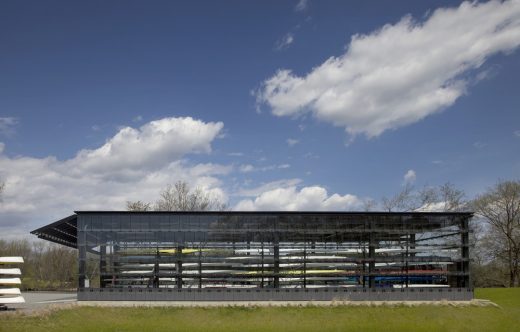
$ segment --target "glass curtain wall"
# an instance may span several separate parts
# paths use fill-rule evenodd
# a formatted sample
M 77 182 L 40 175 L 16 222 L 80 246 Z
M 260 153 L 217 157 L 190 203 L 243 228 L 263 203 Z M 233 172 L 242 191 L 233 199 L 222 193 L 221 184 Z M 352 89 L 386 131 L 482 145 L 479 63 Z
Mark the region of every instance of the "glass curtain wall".
M 280 213 L 203 213 L 113 213 L 93 212 L 78 214 L 79 288 L 314 288 L 337 287 L 469 287 L 468 254 L 468 214 L 402 214 Z

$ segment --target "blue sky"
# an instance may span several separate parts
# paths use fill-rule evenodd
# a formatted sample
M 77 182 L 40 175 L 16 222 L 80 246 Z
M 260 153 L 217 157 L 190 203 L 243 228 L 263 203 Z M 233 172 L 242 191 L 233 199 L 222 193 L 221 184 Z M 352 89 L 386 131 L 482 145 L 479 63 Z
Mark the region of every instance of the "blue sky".
M 501 179 L 518 179 L 520 172 L 520 56 L 519 1 L 464 4 L 458 1 L 306 1 L 198 1 L 182 2 L 160 1 L 13 1 L 0 3 L 0 178 L 7 183 L 0 209 L 0 228 L 12 232 L 24 232 L 80 208 L 122 209 L 127 198 L 153 201 L 167 183 L 180 179 L 207 190 L 237 209 L 357 209 L 364 198 L 378 199 L 401 190 L 406 172 L 412 171 L 408 181 L 419 187 L 451 182 L 472 197 Z

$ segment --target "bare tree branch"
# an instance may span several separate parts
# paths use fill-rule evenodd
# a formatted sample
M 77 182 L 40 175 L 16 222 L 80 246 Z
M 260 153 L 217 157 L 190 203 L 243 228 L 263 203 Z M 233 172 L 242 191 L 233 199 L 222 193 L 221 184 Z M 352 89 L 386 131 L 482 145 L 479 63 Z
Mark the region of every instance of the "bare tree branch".
M 512 287 L 519 284 L 520 268 L 520 181 L 504 181 L 498 183 L 492 188 L 478 197 L 471 203 L 477 215 L 483 218 L 489 227 L 486 237 L 490 252 L 496 259 L 500 260 L 506 264 L 508 268 L 509 280 L 509 286 Z
M 146 203 L 139 200 L 137 201 L 128 201 L 126 202 L 126 206 L 128 211 L 150 211 L 151 209 L 151 203 Z
M 160 199 L 155 204 L 155 211 L 199 211 L 220 210 L 224 210 L 228 209 L 226 205 L 216 198 L 212 197 L 211 195 L 200 188 L 191 189 L 187 183 L 182 181 L 178 181 L 173 185 L 168 185 L 160 194 Z
M 396 211 L 409 211 L 414 209 L 412 205 L 413 205 L 413 186 L 407 183 L 402 190 L 390 198 L 386 197 L 382 197 L 382 205 L 385 210 L 389 212 Z

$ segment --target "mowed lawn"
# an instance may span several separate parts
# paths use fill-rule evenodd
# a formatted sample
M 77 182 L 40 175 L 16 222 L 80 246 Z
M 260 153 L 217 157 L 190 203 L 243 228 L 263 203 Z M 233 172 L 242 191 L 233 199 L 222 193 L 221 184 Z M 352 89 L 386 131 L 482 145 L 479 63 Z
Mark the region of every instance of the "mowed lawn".
M 0 331 L 242 331 L 402 331 L 520 331 L 520 289 L 477 289 L 476 298 L 488 299 L 496 303 L 500 307 L 478 307 L 428 306 L 408 307 L 404 306 L 386 307 L 350 307 L 346 306 L 328 307 L 231 307 L 209 308 L 112 308 L 78 307 L 56 311 L 50 314 L 35 316 L 9 315 L 0 314 Z

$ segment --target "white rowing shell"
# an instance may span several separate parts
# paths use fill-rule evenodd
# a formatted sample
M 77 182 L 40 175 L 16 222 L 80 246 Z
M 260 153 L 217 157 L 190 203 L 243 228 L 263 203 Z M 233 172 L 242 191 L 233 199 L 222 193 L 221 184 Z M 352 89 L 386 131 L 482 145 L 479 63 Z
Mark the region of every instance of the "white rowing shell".
M 24 261 L 22 257 L 0 257 L 0 264 L 20 264 L 24 263 Z
M 21 282 L 20 278 L 0 278 L 0 285 L 20 284 L 21 284 Z
M 0 304 L 12 304 L 25 303 L 25 301 L 23 297 L 22 296 L 18 296 L 16 297 L 12 297 L 0 298 Z
M 0 295 L 21 295 L 21 292 L 19 288 L 7 288 L 1 289 L 0 287 Z
M 21 270 L 18 268 L 12 268 L 6 269 L 0 268 L 0 274 L 5 275 L 21 275 Z

